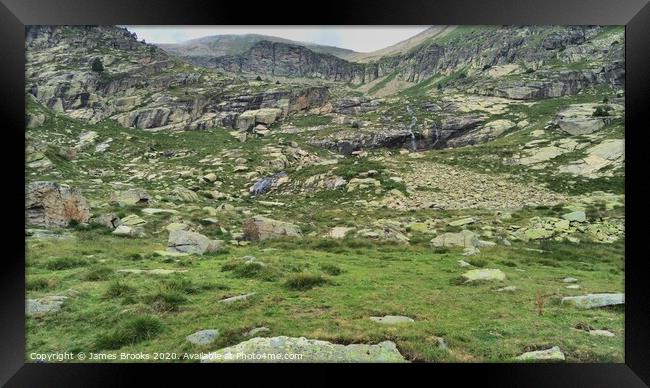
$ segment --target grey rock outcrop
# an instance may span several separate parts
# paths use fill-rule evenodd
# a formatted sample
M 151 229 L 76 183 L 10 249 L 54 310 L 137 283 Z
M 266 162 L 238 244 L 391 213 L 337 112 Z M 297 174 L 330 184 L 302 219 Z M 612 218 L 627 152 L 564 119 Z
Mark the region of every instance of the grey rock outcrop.
M 67 227 L 71 222 L 86 223 L 90 218 L 90 209 L 87 201 L 81 194 L 79 190 L 74 189 L 52 182 L 39 181 L 28 184 L 26 188 L 25 207 L 25 216 L 27 225 L 34 225 L 48 228 L 53 227 Z

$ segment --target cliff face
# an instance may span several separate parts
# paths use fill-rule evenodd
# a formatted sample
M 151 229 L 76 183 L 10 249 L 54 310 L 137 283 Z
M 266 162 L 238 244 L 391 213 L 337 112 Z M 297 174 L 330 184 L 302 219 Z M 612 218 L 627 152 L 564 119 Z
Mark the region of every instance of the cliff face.
M 241 80 L 231 74 L 218 74 L 209 70 L 192 66 L 156 47 L 137 40 L 136 36 L 123 28 L 108 26 L 39 26 L 26 29 L 26 92 L 46 107 L 58 112 L 93 123 L 112 118 L 124 126 L 146 129 L 202 129 L 216 126 L 235 127 L 238 115 L 246 111 L 264 108 L 279 108 L 284 116 L 325 103 L 328 93 L 327 87 L 290 84 L 279 85 Z M 95 61 L 101 62 L 101 68 L 92 68 Z
M 316 78 L 359 85 L 366 84 L 383 77 L 389 77 L 402 81 L 415 84 L 426 81 L 433 77 L 452 76 L 456 73 L 463 73 L 461 78 L 470 78 L 456 84 L 480 94 L 500 96 L 518 99 L 533 99 L 575 94 L 583 88 L 602 83 L 618 86 L 623 85 L 624 64 L 623 45 L 613 40 L 608 46 L 594 44 L 590 41 L 605 29 L 597 26 L 544 27 L 524 26 L 483 27 L 479 28 L 462 26 L 439 38 L 426 41 L 404 53 L 381 57 L 370 63 L 355 63 L 330 55 L 315 52 L 306 47 L 280 42 L 260 41 L 242 54 L 221 56 L 199 55 L 183 55 L 184 59 L 201 66 L 219 69 L 228 72 L 241 72 L 260 75 L 311 78 Z M 499 79 L 498 84 L 493 82 L 493 69 L 502 66 L 515 66 L 519 68 L 519 77 L 508 77 Z
M 184 58 L 195 64 L 207 67 L 216 68 L 231 72 L 244 72 L 265 75 L 289 77 L 297 77 L 318 78 L 333 81 L 337 81 L 356 84 L 360 84 L 374 80 L 372 74 L 366 73 L 366 65 L 349 62 L 333 55 L 318 53 L 302 46 L 277 42 L 260 41 L 243 54 L 217 57 L 202 56 Z

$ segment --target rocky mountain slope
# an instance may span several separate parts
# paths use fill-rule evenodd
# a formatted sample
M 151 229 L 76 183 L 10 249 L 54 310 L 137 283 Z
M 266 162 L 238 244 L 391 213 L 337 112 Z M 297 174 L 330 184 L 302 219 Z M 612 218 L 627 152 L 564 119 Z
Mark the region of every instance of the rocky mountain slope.
M 215 126 L 238 127 L 237 116 L 246 111 L 267 108 L 271 108 L 277 117 L 324 104 L 328 90 L 321 87 L 297 87 L 259 82 L 248 82 L 229 75 L 220 74 L 187 64 L 156 47 L 138 41 L 125 29 L 113 27 L 33 27 L 27 31 L 27 72 L 26 77 L 28 92 L 44 105 L 57 112 L 65 112 L 72 117 L 95 123 L 108 118 L 113 119 L 125 126 L 144 129 L 169 130 L 201 129 Z M 99 59 L 101 71 L 93 70 L 92 63 Z
M 623 28 L 606 27 L 459 27 L 374 62 L 356 63 L 284 43 L 258 42 L 243 54 L 221 56 L 220 63 L 249 66 L 254 72 L 202 66 L 137 40 L 128 30 L 114 26 L 29 27 L 26 38 L 26 192 L 27 352 L 92 350 L 103 355 L 170 352 L 180 357 L 161 361 L 198 362 L 193 353 L 299 349 L 317 361 L 440 361 L 463 362 L 544 359 L 578 362 L 623 362 L 624 321 L 625 163 Z
M 346 60 L 357 53 L 355 51 L 332 46 L 327 46 L 302 42 L 271 36 L 255 34 L 246 34 L 244 35 L 221 35 L 209 36 L 174 44 L 156 44 L 169 53 L 182 57 L 204 57 L 206 60 L 210 57 L 216 57 L 230 55 L 237 55 L 242 54 L 253 46 L 261 41 L 277 42 L 282 43 L 303 46 L 317 53 L 330 54 Z

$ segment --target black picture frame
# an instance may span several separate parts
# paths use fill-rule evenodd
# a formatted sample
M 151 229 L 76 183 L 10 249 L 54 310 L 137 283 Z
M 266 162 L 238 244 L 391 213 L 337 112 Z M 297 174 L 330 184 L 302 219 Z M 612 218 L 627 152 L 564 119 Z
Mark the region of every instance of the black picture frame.
M 223 1 L 123 0 L 0 0 L 0 76 L 2 83 L 0 94 L 4 146 L 1 153 L 3 171 L 5 227 L 0 273 L 0 384 L 17 387 L 126 385 L 152 383 L 157 379 L 167 385 L 201 375 L 214 384 L 225 383 L 224 374 L 231 374 L 245 384 L 254 376 L 269 382 L 291 383 L 293 374 L 315 365 L 248 365 L 208 366 L 204 365 L 68 364 L 52 365 L 25 363 L 25 302 L 24 233 L 20 225 L 25 216 L 19 204 L 23 202 L 24 174 L 24 126 L 25 26 L 41 24 L 62 25 L 114 24 L 123 25 L 236 25 L 303 25 L 307 24 L 360 25 L 459 25 L 527 25 L 626 25 L 626 74 L 626 171 L 625 364 L 431 364 L 393 365 L 316 365 L 317 370 L 292 382 L 298 384 L 316 380 L 320 382 L 341 380 L 340 371 L 361 371 L 367 384 L 373 380 L 403 382 L 417 371 L 434 384 L 452 380 L 462 384 L 474 379 L 483 386 L 538 386 L 633 387 L 650 385 L 650 290 L 647 286 L 642 220 L 645 216 L 644 199 L 648 197 L 644 176 L 649 154 L 644 151 L 644 133 L 650 118 L 647 113 L 650 100 L 650 7 L 647 0 L 608 1 L 604 0 L 516 0 L 406 1 L 370 0 L 333 3 L 285 2 L 260 3 Z

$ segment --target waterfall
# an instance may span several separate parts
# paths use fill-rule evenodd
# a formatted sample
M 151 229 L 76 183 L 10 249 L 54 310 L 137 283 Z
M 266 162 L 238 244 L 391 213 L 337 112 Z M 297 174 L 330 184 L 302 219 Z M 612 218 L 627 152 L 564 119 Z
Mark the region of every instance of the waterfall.
M 414 129 L 417 123 L 417 117 L 413 114 L 409 105 L 406 105 L 406 109 L 409 115 L 411 115 L 411 121 L 407 128 L 409 132 L 411 141 L 411 148 L 414 152 L 415 151 L 417 150 L 417 146 L 415 136 L 413 130 Z

